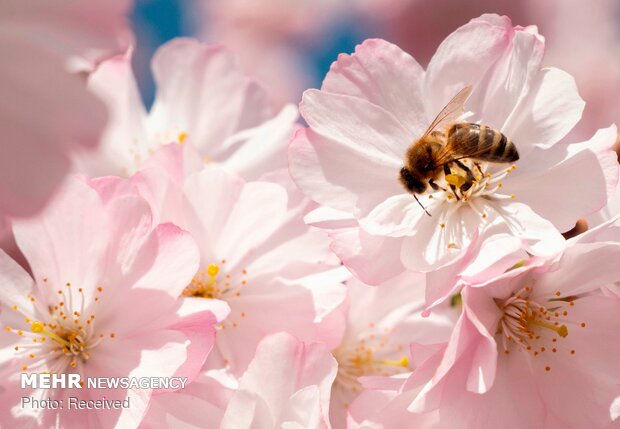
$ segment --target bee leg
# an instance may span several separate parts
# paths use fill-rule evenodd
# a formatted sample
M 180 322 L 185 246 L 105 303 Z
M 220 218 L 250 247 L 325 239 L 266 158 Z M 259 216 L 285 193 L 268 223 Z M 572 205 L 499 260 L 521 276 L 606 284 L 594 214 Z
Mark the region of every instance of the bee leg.
M 453 194 L 457 200 L 458 201 L 460 201 L 460 197 L 457 194 L 455 185 L 451 184 L 449 185 L 451 190 Z M 447 175 L 445 176 L 452 174 L 448 164 L 444 164 L 443 167 L 444 171 L 444 175 Z
M 460 161 L 458 160 L 453 161 L 464 171 L 465 171 L 467 177 L 465 182 L 460 188 L 462 192 L 466 192 L 469 188 L 470 189 L 476 179 L 470 168 L 468 167 Z
M 479 173 L 480 173 L 481 177 L 484 177 L 484 174 L 481 168 L 479 163 L 478 162 L 474 162 L 474 164 Z

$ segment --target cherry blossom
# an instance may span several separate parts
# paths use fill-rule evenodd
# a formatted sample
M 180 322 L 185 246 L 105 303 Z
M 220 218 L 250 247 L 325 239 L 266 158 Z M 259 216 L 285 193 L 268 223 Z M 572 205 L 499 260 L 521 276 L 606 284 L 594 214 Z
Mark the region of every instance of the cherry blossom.
M 36 423 L 46 427 L 60 420 L 64 427 L 98 426 L 103 427 L 131 427 L 137 425 L 145 412 L 151 390 L 105 389 L 106 399 L 130 399 L 131 407 L 127 409 L 91 410 L 29 408 L 20 406 L 20 398 L 26 395 L 39 399 L 66 399 L 71 396 L 87 399 L 102 399 L 102 392 L 95 390 L 47 389 L 21 390 L 19 378 L 20 373 L 80 374 L 82 381 L 90 377 L 187 377 L 191 380 L 197 375 L 214 343 L 217 315 L 225 317 L 227 309 L 209 302 L 178 298 L 198 267 L 199 251 L 189 234 L 170 224 L 153 225 L 151 212 L 145 200 L 136 196 L 103 198 L 82 179 L 71 179 L 45 211 L 35 218 L 15 222 L 13 226 L 15 237 L 32 270 L 32 276 L 4 254 L 0 252 L 0 296 L 2 399 L 1 425 L 9 427 L 25 426 Z
M 153 57 L 152 67 L 157 87 L 157 95 L 152 109 L 147 113 L 139 95 L 131 67 L 131 52 L 103 62 L 89 79 L 90 86 L 106 103 L 111 115 L 111 121 L 105 132 L 102 145 L 95 153 L 83 153 L 80 160 L 80 170 L 92 175 L 118 175 L 127 177 L 136 172 L 159 147 L 173 142 L 195 145 L 205 163 L 216 162 L 248 179 L 255 179 L 268 172 L 284 167 L 286 163 L 285 147 L 293 132 L 298 113 L 293 106 L 286 106 L 274 115 L 267 95 L 256 83 L 241 72 L 233 56 L 222 46 L 202 44 L 192 39 L 176 39 L 160 47 Z
M 348 305 L 346 329 L 342 341 L 332 352 L 338 363 L 338 372 L 332 388 L 330 411 L 330 420 L 333 428 L 345 428 L 347 414 L 349 407 L 364 389 L 364 379 L 408 373 L 414 369 L 409 356 L 409 344 L 413 342 L 426 343 L 448 338 L 456 320 L 452 311 L 435 311 L 431 317 L 421 317 L 424 306 L 424 276 L 416 273 L 406 273 L 378 287 L 368 286 L 356 280 L 347 281 L 348 297 Z
M 159 427 L 161 422 L 194 419 L 180 411 L 198 399 L 215 412 L 211 417 L 217 421 L 253 356 L 257 345 L 265 335 L 285 330 L 305 341 L 325 343 L 328 347 L 337 347 L 344 329 L 339 310 L 347 295 L 343 283 L 350 275 L 329 252 L 329 241 L 322 231 L 308 227 L 302 220 L 303 215 L 314 205 L 301 195 L 280 173 L 268 176 L 274 181 L 247 182 L 215 165 L 204 165 L 192 146 L 171 144 L 162 148 L 147 162 L 145 167 L 128 181 L 108 178 L 94 180 L 93 185 L 103 193 L 111 195 L 132 195 L 138 193 L 148 200 L 158 221 L 172 221 L 191 233 L 198 243 L 201 255 L 199 267 L 180 295 L 192 300 L 210 302 L 212 306 L 222 305 L 231 312 L 217 327 L 216 344 L 199 377 L 198 385 L 190 387 L 189 391 L 158 395 L 151 401 L 151 410 L 146 417 L 147 427 Z
M 374 247 L 387 249 L 392 260 L 398 258 L 407 269 L 428 271 L 451 262 L 467 249 L 474 237 L 490 224 L 501 223 L 506 231 L 526 241 L 530 252 L 543 255 L 562 250 L 563 240 L 558 233 L 572 228 L 579 217 L 600 209 L 615 189 L 619 166 L 610 162 L 616 131 L 614 126 L 598 131 L 589 141 L 569 144 L 562 140 L 578 121 L 584 105 L 570 76 L 560 70 L 541 67 L 545 43 L 534 27 L 513 27 L 508 18 L 484 14 L 452 33 L 441 45 L 425 71 L 412 58 L 397 47 L 381 40 L 368 40 L 358 47 L 353 55 L 341 55 L 333 65 L 320 90 L 307 90 L 300 109 L 310 128 L 298 132 L 289 149 L 291 175 L 299 187 L 315 201 L 354 216 L 365 233 L 377 238 Z M 473 93 L 465 103 L 467 121 L 481 123 L 501 131 L 516 144 L 520 158 L 516 163 L 500 164 L 466 162 L 475 173 L 474 185 L 465 191 L 452 191 L 445 177 L 438 181 L 438 191 L 430 189 L 418 198 L 431 216 L 426 214 L 415 199 L 398 181 L 407 148 L 420 137 L 445 104 L 467 85 L 473 85 Z M 448 180 L 464 179 L 462 170 L 454 167 Z M 372 284 L 373 278 L 361 278 Z
M 561 257 L 549 259 L 538 257 L 527 258 L 501 274 L 491 265 L 476 281 L 462 289 L 459 299 L 462 304 L 462 313 L 448 342 L 433 346 L 412 344 L 411 354 L 428 357 L 401 387 L 402 394 L 393 395 L 391 399 L 402 405 L 404 395 L 408 398 L 407 411 L 423 416 L 435 410 L 440 414 L 438 428 L 462 427 L 467 428 L 491 427 L 514 428 L 606 428 L 618 415 L 617 399 L 619 395 L 618 347 L 619 301 L 617 295 L 604 293 L 601 288 L 612 285 L 620 276 L 618 265 L 600 262 L 617 257 L 620 249 L 617 220 L 569 240 Z
M 111 194 L 138 193 L 148 200 L 158 221 L 174 223 L 192 234 L 200 249 L 200 266 L 182 294 L 202 300 L 227 303 L 231 310 L 227 319 L 219 325 L 216 346 L 207 365 L 209 369 L 226 368 L 237 376 L 241 375 L 254 354 L 255 346 L 263 336 L 284 329 L 306 341 L 319 341 L 336 346 L 342 333 L 335 328 L 330 315 L 344 302 L 346 291 L 343 282 L 351 276 L 333 257 L 329 249 L 329 241 L 322 231 L 308 227 L 301 218 L 313 205 L 290 184 L 264 181 L 247 182 L 215 165 L 204 166 L 192 147 L 169 145 L 160 150 L 149 162 L 147 167 L 127 181 L 99 181 L 94 186 L 108 186 Z M 273 179 L 285 180 L 277 175 Z

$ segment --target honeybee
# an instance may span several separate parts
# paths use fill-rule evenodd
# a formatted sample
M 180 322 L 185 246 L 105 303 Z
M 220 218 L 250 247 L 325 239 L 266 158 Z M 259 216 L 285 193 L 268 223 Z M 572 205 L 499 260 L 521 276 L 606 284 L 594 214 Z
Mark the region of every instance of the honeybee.
M 476 161 L 483 161 L 497 163 L 509 163 L 520 159 L 515 144 L 502 133 L 487 126 L 468 122 L 457 122 L 464 111 L 464 104 L 472 92 L 472 86 L 466 86 L 453 97 L 432 122 L 424 134 L 407 149 L 404 166 L 400 171 L 400 180 L 406 190 L 412 193 L 427 215 L 431 216 L 417 198 L 417 194 L 423 194 L 429 185 L 434 190 L 444 189 L 435 182 L 443 172 L 446 178 L 458 178 L 459 180 L 447 180 L 454 196 L 458 199 L 457 188 L 461 193 L 470 189 L 476 179 L 471 169 L 460 160 L 466 158 L 473 160 L 477 168 L 482 172 Z M 465 174 L 464 178 L 452 174 L 452 168 L 459 169 Z

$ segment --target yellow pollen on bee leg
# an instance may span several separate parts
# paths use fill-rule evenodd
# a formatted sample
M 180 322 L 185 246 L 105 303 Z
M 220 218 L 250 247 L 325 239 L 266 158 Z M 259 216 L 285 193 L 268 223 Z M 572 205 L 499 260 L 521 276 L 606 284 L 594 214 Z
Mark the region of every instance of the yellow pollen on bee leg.
M 449 174 L 445 176 L 445 179 L 447 183 L 456 187 L 459 188 L 465 183 L 465 178 L 462 176 L 454 174 Z

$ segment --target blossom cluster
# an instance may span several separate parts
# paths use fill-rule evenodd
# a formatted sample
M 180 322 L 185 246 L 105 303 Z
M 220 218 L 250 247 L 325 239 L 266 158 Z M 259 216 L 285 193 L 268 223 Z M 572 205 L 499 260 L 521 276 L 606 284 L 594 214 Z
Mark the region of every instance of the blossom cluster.
M 158 94 L 150 110 L 143 105 L 132 68 L 132 37 L 125 18 L 129 5 L 125 0 L 99 2 L 54 0 L 34 11 L 20 0 L 6 0 L 0 7 L 0 89 L 0 128 L 4 133 L 0 175 L 0 427 L 273 429 L 277 428 L 600 429 L 617 427 L 620 414 L 620 275 L 620 221 L 610 209 L 618 183 L 620 168 L 613 147 L 619 135 L 615 125 L 606 124 L 584 141 L 575 141 L 571 131 L 579 123 L 585 105 L 570 74 L 544 65 L 545 40 L 535 26 L 514 26 L 509 17 L 487 14 L 462 25 L 443 41 L 425 69 L 400 47 L 381 39 L 370 39 L 335 60 L 319 89 L 307 89 L 299 106 L 274 102 L 271 94 L 243 71 L 229 49 L 188 38 L 175 39 L 160 47 L 151 61 Z M 21 388 L 20 376 L 33 373 L 78 374 L 81 378 L 177 378 L 188 381 L 178 388 Z M 74 399 L 132 404 L 112 409 L 78 409 L 23 406 L 27 403 Z M 576 235 L 573 227 L 592 214 L 605 219 L 598 225 Z M 467 142 L 456 143 L 458 132 L 469 133 Z

